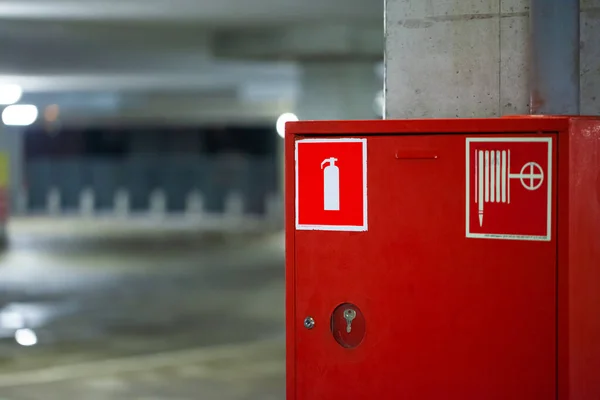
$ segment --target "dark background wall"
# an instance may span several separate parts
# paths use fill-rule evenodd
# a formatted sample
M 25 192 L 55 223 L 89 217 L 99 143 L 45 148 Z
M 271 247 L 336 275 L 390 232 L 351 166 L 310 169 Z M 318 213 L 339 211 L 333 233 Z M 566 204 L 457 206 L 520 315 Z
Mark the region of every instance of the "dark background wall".
M 220 212 L 224 210 L 228 197 L 235 193 L 243 199 L 244 211 L 248 213 L 262 213 L 268 196 L 277 192 L 275 141 L 281 140 L 271 128 L 249 128 L 232 126 L 187 128 L 170 127 L 92 128 L 84 129 L 68 128 L 50 131 L 40 128 L 31 128 L 25 132 L 25 184 L 28 194 L 30 211 L 45 212 L 48 194 L 52 190 L 60 190 L 63 211 L 78 210 L 80 193 L 85 189 L 93 189 L 98 209 L 109 212 L 113 209 L 115 193 L 120 190 L 128 191 L 133 212 L 148 210 L 150 195 L 157 190 L 162 190 L 167 198 L 167 209 L 172 212 L 185 211 L 187 197 L 194 191 L 201 193 L 207 211 Z

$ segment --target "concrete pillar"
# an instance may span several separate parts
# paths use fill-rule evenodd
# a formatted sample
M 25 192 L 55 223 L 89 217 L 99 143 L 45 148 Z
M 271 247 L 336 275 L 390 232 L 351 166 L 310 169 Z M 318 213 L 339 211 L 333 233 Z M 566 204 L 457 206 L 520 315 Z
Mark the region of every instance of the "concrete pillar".
M 378 118 L 373 105 L 378 92 L 382 90 L 383 83 L 377 71 L 377 63 L 373 61 L 352 61 L 343 60 L 339 61 L 325 62 L 319 61 L 302 63 L 301 93 L 295 112 L 300 120 L 363 119 Z
M 581 49 L 580 60 L 581 82 L 580 97 L 580 112 L 584 115 L 600 115 L 600 39 L 600 0 L 584 0 L 581 2 L 580 37 L 580 45 Z
M 386 0 L 385 101 L 387 118 L 470 117 L 490 117 L 514 114 L 527 114 L 529 110 L 528 50 L 529 0 Z M 581 9 L 581 114 L 600 114 L 600 97 L 597 93 L 600 86 L 600 69 L 597 61 L 600 56 L 600 36 L 600 0 L 584 0 Z

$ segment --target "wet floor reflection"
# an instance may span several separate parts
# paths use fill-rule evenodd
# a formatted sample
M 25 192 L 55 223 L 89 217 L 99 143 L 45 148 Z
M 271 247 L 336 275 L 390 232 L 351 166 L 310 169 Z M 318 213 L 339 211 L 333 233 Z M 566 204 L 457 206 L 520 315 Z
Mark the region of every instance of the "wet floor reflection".
M 272 340 L 271 356 L 265 363 L 278 366 L 260 379 L 274 379 L 270 385 L 258 385 L 282 397 L 283 377 L 283 237 L 278 232 L 234 234 L 214 232 L 185 232 L 174 235 L 112 237 L 104 231 L 102 237 L 52 236 L 45 232 L 32 234 L 22 227 L 12 238 L 10 247 L 3 253 L 0 263 L 0 373 L 8 374 L 107 359 L 151 356 L 159 353 L 201 348 L 209 349 Z M 21 387 L 2 386 L 0 374 L 0 398 L 6 393 L 10 399 L 35 398 L 36 389 L 47 400 L 66 397 L 75 384 L 64 379 L 45 383 L 28 384 Z M 182 379 L 182 395 L 165 391 L 161 398 L 187 399 L 185 392 L 195 385 L 197 391 L 210 390 L 209 378 L 200 379 L 196 385 L 178 375 L 164 380 L 164 385 L 172 390 L 173 379 Z M 130 384 L 126 378 L 122 394 L 101 397 L 103 389 L 90 387 L 83 398 L 134 398 L 131 393 L 149 389 L 144 383 Z M 245 380 L 238 374 L 247 389 L 239 391 L 239 397 L 253 392 L 252 380 Z M 162 373 L 151 370 L 160 377 L 152 383 L 155 393 Z M 186 360 L 186 365 L 196 365 L 195 360 Z M 189 397 L 228 399 L 224 397 Z M 90 379 L 101 379 L 92 373 Z

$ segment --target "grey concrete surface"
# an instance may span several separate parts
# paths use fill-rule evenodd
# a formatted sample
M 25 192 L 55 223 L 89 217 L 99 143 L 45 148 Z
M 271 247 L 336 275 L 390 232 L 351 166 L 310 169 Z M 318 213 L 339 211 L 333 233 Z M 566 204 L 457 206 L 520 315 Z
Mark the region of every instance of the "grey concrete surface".
M 166 231 L 142 234 L 130 231 L 111 236 L 109 227 L 78 236 L 76 226 L 54 232 L 39 224 L 53 224 L 49 219 L 35 224 L 17 223 L 10 227 L 11 237 L 10 246 L 0 257 L 0 400 L 57 399 L 284 399 L 284 282 L 283 237 L 280 232 L 201 230 Z M 29 347 L 20 346 L 15 339 L 15 330 L 29 329 L 37 334 L 37 344 Z
M 386 0 L 385 90 L 386 118 L 491 117 L 529 113 L 528 57 L 529 5 L 528 0 L 474 0 L 456 1 Z M 600 41 L 592 39 L 597 37 L 600 24 L 600 0 L 581 1 L 581 114 L 600 115 L 600 98 L 597 94 L 600 77 L 598 62 Z

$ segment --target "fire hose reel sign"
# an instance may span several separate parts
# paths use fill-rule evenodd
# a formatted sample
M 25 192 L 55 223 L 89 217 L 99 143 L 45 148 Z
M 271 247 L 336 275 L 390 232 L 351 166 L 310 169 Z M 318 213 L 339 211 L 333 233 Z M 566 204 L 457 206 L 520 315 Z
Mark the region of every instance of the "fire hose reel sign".
M 339 139 L 305 139 L 297 140 L 295 144 L 296 181 L 295 194 L 296 220 L 296 229 L 302 230 L 349 231 L 367 231 L 367 140 L 358 138 L 341 138 Z
M 552 139 L 548 137 L 512 137 L 508 138 L 466 138 L 466 238 L 476 238 L 545 241 L 551 240 L 552 184 Z

